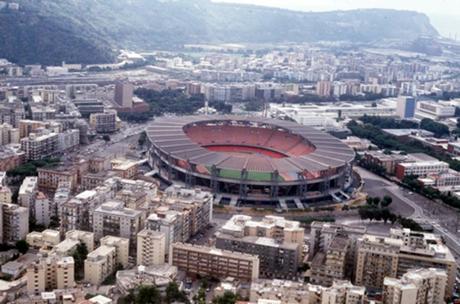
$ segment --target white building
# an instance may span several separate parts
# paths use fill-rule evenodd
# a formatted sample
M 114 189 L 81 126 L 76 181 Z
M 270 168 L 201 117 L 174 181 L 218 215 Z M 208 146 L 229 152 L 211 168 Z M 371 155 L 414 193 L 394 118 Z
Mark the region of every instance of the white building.
M 417 106 L 415 114 L 415 118 L 422 120 L 422 119 L 427 118 L 434 120 L 438 120 L 456 116 L 455 115 L 455 107 L 448 103 L 431 101 L 417 101 Z
M 51 213 L 50 210 L 50 202 L 49 200 L 44 193 L 40 192 L 37 195 L 35 202 L 35 214 L 34 212 L 35 219 L 37 224 L 47 226 L 50 224 Z
M 161 232 L 145 229 L 137 234 L 137 265 L 147 266 L 148 267 L 153 266 L 160 265 L 165 263 L 165 256 L 166 252 L 165 243 L 165 234 Z
M 30 177 L 26 177 L 20 187 L 18 195 L 18 202 L 21 206 L 26 208 L 29 210 L 31 210 L 33 206 L 37 192 L 38 182 L 38 178 L 34 176 Z
M 80 131 L 77 129 L 70 129 L 72 130 L 68 130 L 61 133 L 59 133 L 58 143 L 58 147 L 59 151 L 63 152 L 71 150 L 77 147 L 80 143 Z
M 399 279 L 387 277 L 384 281 L 383 304 L 423 304 L 427 303 L 436 304 L 440 304 L 445 303 L 444 299 L 447 280 L 447 275 L 445 271 L 433 268 L 420 268 L 422 269 L 411 270 L 405 274 Z

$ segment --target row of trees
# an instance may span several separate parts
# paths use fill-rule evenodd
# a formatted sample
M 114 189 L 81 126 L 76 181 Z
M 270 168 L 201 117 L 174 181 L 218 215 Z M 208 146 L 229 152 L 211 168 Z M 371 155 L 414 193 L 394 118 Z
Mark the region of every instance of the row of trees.
M 160 304 L 183 303 L 189 304 L 190 301 L 184 291 L 180 290 L 176 282 L 172 282 L 168 284 L 164 297 L 162 296 L 159 290 L 154 285 L 145 286 L 141 286 L 133 290 L 131 290 L 129 294 L 120 298 L 117 303 L 120 304 Z M 213 304 L 235 304 L 237 300 L 237 296 L 231 292 L 226 292 L 221 296 L 213 298 Z M 199 304 L 201 303 L 206 304 L 206 294 L 204 288 L 200 288 L 198 295 L 194 298 L 194 302 Z
M 204 95 L 187 96 L 182 90 L 169 90 L 158 91 L 144 88 L 140 88 L 135 91 L 135 94 L 146 102 L 149 106 L 149 111 L 141 113 L 119 113 L 120 118 L 125 120 L 137 122 L 144 122 L 155 116 L 161 116 L 167 113 L 182 115 L 189 115 L 195 113 L 196 111 L 204 106 L 205 100 Z M 225 114 L 229 114 L 232 110 L 232 106 L 224 102 L 214 101 L 209 103 L 209 106 L 215 108 L 216 110 Z
M 372 116 L 365 115 L 359 119 L 366 124 L 370 124 L 378 127 L 384 129 L 389 129 L 410 128 L 408 129 L 414 128 L 418 128 L 419 126 L 416 122 L 405 120 L 397 120 L 393 118 L 390 117 Z
M 449 128 L 445 125 L 427 118 L 421 120 L 420 127 L 423 129 L 432 132 L 437 137 L 449 136 L 450 134 Z
M 450 206 L 455 208 L 460 209 L 460 199 L 454 196 L 450 192 L 446 193 L 443 193 L 436 189 L 430 186 L 425 187 L 417 180 L 418 176 L 406 176 L 402 182 L 410 189 L 414 192 L 418 193 L 430 199 L 435 200 L 440 200 L 446 204 Z
M 38 168 L 52 167 L 55 166 L 60 163 L 60 159 L 56 158 L 49 158 L 35 161 L 31 161 L 21 165 L 7 172 L 8 177 L 14 178 L 19 180 L 22 181 L 25 177 L 30 176 L 35 176 L 38 174 L 37 171 Z
M 168 304 L 177 302 L 186 304 L 190 303 L 186 295 L 183 291 L 180 291 L 178 286 L 176 282 L 172 282 L 167 285 L 165 297 L 163 297 L 157 287 L 152 285 L 146 286 L 148 285 L 140 286 L 135 289 L 130 291 L 128 295 L 119 298 L 117 303 L 120 304 Z
M 389 220 L 392 224 L 399 223 L 403 228 L 408 228 L 415 231 L 423 231 L 422 227 L 416 222 L 411 219 L 405 218 L 399 215 L 392 213 L 388 207 L 392 204 L 392 198 L 389 196 L 385 196 L 381 199 L 380 197 L 368 197 L 366 200 L 366 205 L 359 208 L 359 215 L 362 220 L 372 220 L 381 221 L 383 220 L 386 224 Z
M 449 128 L 445 125 L 428 118 L 424 118 L 419 124 L 415 122 L 406 120 L 400 120 L 390 117 L 370 116 L 365 115 L 359 119 L 366 124 L 370 124 L 382 129 L 401 129 L 399 128 L 415 129 L 420 128 L 433 133 L 437 137 L 449 136 L 450 134 Z

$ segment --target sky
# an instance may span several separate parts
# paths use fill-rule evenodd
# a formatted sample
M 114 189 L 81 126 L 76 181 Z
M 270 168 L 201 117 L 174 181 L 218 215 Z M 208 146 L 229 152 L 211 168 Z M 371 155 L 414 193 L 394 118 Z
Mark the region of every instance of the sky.
M 285 8 L 296 10 L 313 11 L 345 10 L 363 8 L 386 8 L 408 10 L 413 10 L 425 13 L 429 16 L 433 24 L 441 34 L 447 37 L 451 36 L 453 38 L 456 33 L 460 41 L 460 0 L 213 0 L 216 2 L 225 2 L 240 3 L 269 6 Z

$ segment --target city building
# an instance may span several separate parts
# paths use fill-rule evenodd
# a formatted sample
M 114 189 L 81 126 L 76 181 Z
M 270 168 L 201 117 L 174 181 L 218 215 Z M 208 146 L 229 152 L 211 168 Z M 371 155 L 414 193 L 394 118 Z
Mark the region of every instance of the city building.
M 132 108 L 133 104 L 133 96 L 134 86 L 131 84 L 127 82 L 120 82 L 122 81 L 115 83 L 115 94 L 114 99 L 115 101 L 120 107 L 125 108 Z
M 261 221 L 253 221 L 250 216 L 236 215 L 229 220 L 216 235 L 216 247 L 220 249 L 250 254 L 259 256 L 260 264 L 260 276 L 266 278 L 293 279 L 297 277 L 297 271 L 302 261 L 304 241 L 304 229 L 300 227 L 300 222 L 288 221 L 281 217 L 271 216 L 267 216 Z
M 332 286 L 323 290 L 321 298 L 323 304 L 362 304 L 367 303 L 366 294 L 366 288 L 359 286 L 355 286 L 348 281 L 342 281 L 338 280 L 333 282 Z
M 32 177 L 26 177 L 23 181 L 20 187 L 18 194 L 18 202 L 20 206 L 27 208 L 31 212 L 34 205 L 35 198 L 37 194 L 38 184 L 38 178 L 34 176 L 30 176 Z
M 74 275 L 75 270 L 74 267 L 74 259 L 71 257 L 64 257 L 50 256 L 48 257 L 40 257 L 38 261 L 27 268 L 26 278 L 27 282 L 27 290 L 29 294 L 35 295 L 39 295 L 43 292 L 58 289 L 70 289 L 76 286 Z
M 153 285 L 161 291 L 165 290 L 170 282 L 174 282 L 176 280 L 178 273 L 177 267 L 166 264 L 154 266 L 149 267 L 139 266 L 129 270 L 122 270 L 117 272 L 116 277 L 116 285 L 117 289 L 121 294 L 126 295 L 130 293 L 134 289 L 140 286 L 149 286 Z
M 96 132 L 101 133 L 112 133 L 118 130 L 118 119 L 117 112 L 113 110 L 108 110 L 102 113 L 94 113 L 90 115 L 90 125 Z
M 330 81 L 320 80 L 322 81 L 317 82 L 316 87 L 316 93 L 319 97 L 320 96 L 326 97 L 331 96 L 332 89 L 332 85 Z
M 88 254 L 85 261 L 85 265 L 84 274 L 85 274 L 84 281 L 93 285 L 97 286 L 103 283 L 103 281 L 115 271 L 116 261 L 116 248 L 111 246 L 101 246 L 96 249 Z
M 34 207 L 34 217 L 36 221 L 37 224 L 42 225 L 46 227 L 49 226 L 51 218 L 51 210 L 50 201 L 47 196 L 43 193 L 42 192 L 38 192 L 38 193 L 35 200 Z
M 1 208 L 2 226 L 2 234 L 1 232 L 2 239 L 2 243 L 15 243 L 20 240 L 24 240 L 29 232 L 29 210 L 25 208 L 15 204 L 0 204 Z
M 105 279 L 116 271 L 119 265 L 126 267 L 128 262 L 129 240 L 127 239 L 112 237 L 106 237 L 101 240 L 101 246 L 89 253 L 85 262 L 85 271 L 84 269 L 85 276 L 84 281 L 97 286 L 101 284 Z
M 129 239 L 131 244 L 131 251 L 134 255 L 137 241 L 137 234 L 143 229 L 143 223 L 145 219 L 145 215 L 143 211 L 136 210 L 125 208 L 123 202 L 113 201 L 109 201 L 104 203 L 99 207 L 95 209 L 93 216 L 93 230 L 96 240 L 108 235 L 121 237 Z
M 0 170 L 5 172 L 14 169 L 22 164 L 26 161 L 25 154 L 19 147 L 15 148 L 10 145 L 8 146 L 0 146 Z
M 384 281 L 383 296 L 382 304 L 422 304 L 426 303 L 439 304 L 445 303 L 445 292 L 447 281 L 447 276 L 445 271 L 434 268 L 430 268 L 426 269 L 417 269 L 411 270 L 405 274 L 399 279 L 386 277 Z
M 449 103 L 430 101 L 418 101 L 416 110 L 415 114 L 415 118 L 421 120 L 425 118 L 435 120 L 439 120 L 444 119 L 455 116 L 455 106 L 450 105 Z
M 54 191 L 58 188 L 59 184 L 65 183 L 69 184 L 72 190 L 76 189 L 78 182 L 78 169 L 74 166 L 60 166 L 52 168 L 37 168 L 38 176 L 38 188 L 50 191 Z
M 0 203 L 12 204 L 12 194 L 11 190 L 8 186 L 0 185 Z
M 34 231 L 27 234 L 26 239 L 27 243 L 32 247 L 38 248 L 47 247 L 53 247 L 58 244 L 60 243 L 60 232 L 56 230 L 46 229 L 45 231 L 39 232 Z
M 332 286 L 333 282 L 339 280 L 344 280 L 347 276 L 347 268 L 349 259 L 348 257 L 350 250 L 350 240 L 345 236 L 339 236 L 334 237 L 326 251 L 317 253 L 313 259 L 311 265 L 311 271 L 310 282 L 313 284 L 325 286 Z
M 126 159 L 114 159 L 112 160 L 111 161 L 111 170 L 116 173 L 119 177 L 126 179 L 131 179 L 135 177 L 138 172 L 139 164 L 138 166 L 138 161 Z
M 362 285 L 367 287 L 382 288 L 385 277 L 395 278 L 399 278 L 412 269 L 417 268 L 435 268 L 446 271 L 447 276 L 447 281 L 445 291 L 445 299 L 450 298 L 454 289 L 455 279 L 457 272 L 457 267 L 455 259 L 449 249 L 442 241 L 440 237 L 432 234 L 413 231 L 409 229 L 391 229 L 389 237 L 385 237 L 370 235 L 366 235 L 361 238 L 356 260 L 355 281 L 356 285 Z
M 66 131 L 58 133 L 58 150 L 61 152 L 66 152 L 71 151 L 75 149 L 79 146 L 80 142 L 80 131 L 77 129 L 71 129 Z
M 258 279 L 251 282 L 249 301 L 255 303 L 262 299 L 264 300 L 277 301 L 281 304 L 300 304 L 321 303 L 321 298 L 322 288 L 309 284 L 301 283 L 296 281 L 278 280 L 274 280 Z
M 396 115 L 402 119 L 409 119 L 413 118 L 415 114 L 416 104 L 416 99 L 413 97 L 409 97 L 403 96 L 398 98 L 397 102 Z
M 214 248 L 181 243 L 175 243 L 170 247 L 169 263 L 192 275 L 200 275 L 206 277 L 224 278 L 231 277 L 247 282 L 251 282 L 259 277 L 259 260 L 257 256 L 233 252 Z
M 59 137 L 57 133 L 53 132 L 41 135 L 35 133 L 31 133 L 28 137 L 21 139 L 21 148 L 25 153 L 25 158 L 28 160 L 38 160 L 54 156 L 58 153 L 59 143 Z
M 130 240 L 126 238 L 117 237 L 113 236 L 106 236 L 100 239 L 100 244 L 104 246 L 114 247 L 116 249 L 115 254 L 116 252 L 116 260 L 115 258 L 116 263 L 121 265 L 124 269 L 128 267 L 129 259 L 129 246 Z
M 153 266 L 160 265 L 165 263 L 166 246 L 165 245 L 165 234 L 161 232 L 144 229 L 137 234 L 137 265 L 140 265 L 148 267 Z
M 416 176 L 423 177 L 430 174 L 438 174 L 449 171 L 449 164 L 445 162 L 439 161 L 427 161 L 404 163 L 398 163 L 395 167 L 395 175 L 398 179 L 403 180 L 407 176 Z

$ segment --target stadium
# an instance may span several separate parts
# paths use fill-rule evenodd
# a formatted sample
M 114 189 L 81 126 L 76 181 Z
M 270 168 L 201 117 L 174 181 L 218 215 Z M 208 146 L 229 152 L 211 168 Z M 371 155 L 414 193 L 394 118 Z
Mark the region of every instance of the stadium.
M 354 151 L 333 136 L 317 130 L 288 121 L 270 119 L 259 117 L 231 116 L 187 116 L 160 118 L 150 125 L 147 132 L 151 147 L 149 155 L 150 164 L 164 180 L 208 189 L 215 194 L 217 202 L 234 205 L 257 204 L 279 204 L 284 207 L 288 203 L 301 208 L 313 201 L 332 199 L 339 201 L 347 196 L 344 192 L 351 182 L 352 165 L 355 155 Z

